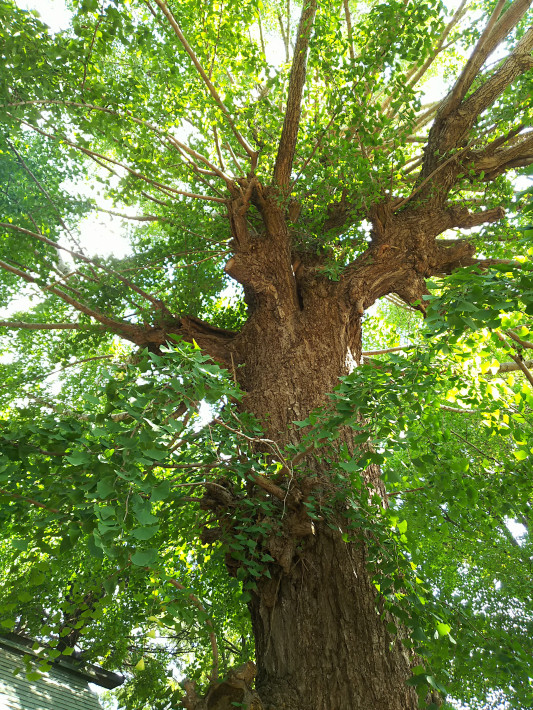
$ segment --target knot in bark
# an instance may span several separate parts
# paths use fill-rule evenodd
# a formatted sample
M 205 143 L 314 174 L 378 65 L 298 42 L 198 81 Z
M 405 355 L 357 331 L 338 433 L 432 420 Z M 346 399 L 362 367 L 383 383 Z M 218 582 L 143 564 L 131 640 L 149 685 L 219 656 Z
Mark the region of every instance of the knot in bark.
M 230 507 L 235 502 L 235 497 L 233 493 L 230 489 L 230 484 L 222 478 L 219 483 L 209 482 L 205 484 L 205 491 L 200 504 L 201 509 L 217 511 Z
M 227 678 L 222 682 L 211 685 L 203 698 L 197 695 L 194 683 L 188 681 L 184 682 L 185 697 L 181 699 L 183 706 L 188 710 L 232 710 L 237 706 L 245 710 L 263 710 L 263 706 L 259 697 L 251 687 L 256 674 L 256 668 L 254 663 L 250 661 L 229 671 Z

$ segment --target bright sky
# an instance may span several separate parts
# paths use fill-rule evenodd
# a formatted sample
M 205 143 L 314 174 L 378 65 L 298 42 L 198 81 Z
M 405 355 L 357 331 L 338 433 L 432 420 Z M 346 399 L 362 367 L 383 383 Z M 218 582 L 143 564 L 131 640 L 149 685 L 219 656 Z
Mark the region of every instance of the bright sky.
M 64 0 L 16 0 L 17 5 L 21 8 L 26 9 L 37 10 L 43 21 L 49 25 L 54 32 L 67 28 L 69 24 L 70 12 L 66 9 Z

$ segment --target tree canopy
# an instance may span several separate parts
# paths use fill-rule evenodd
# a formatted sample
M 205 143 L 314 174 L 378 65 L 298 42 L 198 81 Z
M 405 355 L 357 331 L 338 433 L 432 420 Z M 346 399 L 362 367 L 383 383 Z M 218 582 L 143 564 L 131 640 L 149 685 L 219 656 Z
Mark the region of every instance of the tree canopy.
M 249 671 L 260 636 L 252 605 L 273 578 L 277 597 L 311 540 L 327 528 L 363 555 L 384 632 L 410 654 L 408 684 L 427 708 L 446 702 L 469 708 L 530 708 L 533 702 L 532 489 L 533 325 L 532 14 L 529 0 L 399 0 L 380 2 L 129 0 L 70 0 L 71 27 L 56 33 L 11 0 L 0 0 L 0 251 L 1 335 L 0 474 L 0 625 L 46 643 L 40 666 L 28 665 L 29 674 L 45 672 L 54 658 L 82 650 L 86 658 L 127 675 L 116 696 L 125 709 L 216 708 L 221 688 L 236 705 L 259 708 Z M 121 221 L 132 248 L 124 258 L 95 254 L 82 226 L 88 215 L 109 213 Z M 291 375 L 303 385 L 278 406 Z

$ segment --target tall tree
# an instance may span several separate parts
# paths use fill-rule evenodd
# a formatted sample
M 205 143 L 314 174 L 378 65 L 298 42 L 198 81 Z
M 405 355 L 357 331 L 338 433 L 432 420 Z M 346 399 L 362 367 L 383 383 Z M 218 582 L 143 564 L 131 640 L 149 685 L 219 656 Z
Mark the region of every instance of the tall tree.
M 54 35 L 35 17 L 6 0 L 0 3 L 2 48 L 2 292 L 5 300 L 23 295 L 35 301 L 6 316 L 0 483 L 4 529 L 2 623 L 46 640 L 50 649 L 41 666 L 81 646 L 106 665 L 128 669 L 131 682 L 120 692 L 124 706 L 220 710 L 234 706 L 271 710 L 403 710 L 440 704 L 446 683 L 455 696 L 482 708 L 507 697 L 515 708 L 531 707 L 531 594 L 508 572 L 529 564 L 528 550 L 510 533 L 505 520 L 512 517 L 529 529 L 531 509 L 529 389 L 533 380 L 523 353 L 531 347 L 532 275 L 527 259 L 528 190 L 516 196 L 511 179 L 533 163 L 531 80 L 533 37 L 529 0 L 416 1 L 319 3 L 193 2 L 186 0 L 72 0 L 72 28 Z M 94 208 L 131 220 L 132 253 L 122 260 L 93 255 L 77 234 L 79 220 Z M 171 677 L 176 653 L 190 659 L 183 689 Z M 96 186 L 93 199 L 76 194 L 83 177 Z M 395 302 L 375 315 L 368 310 L 385 296 Z M 378 350 L 387 337 L 405 356 Z M 363 356 L 365 335 L 379 346 Z M 379 324 L 391 312 L 394 332 Z M 423 103 L 439 87 L 441 98 Z

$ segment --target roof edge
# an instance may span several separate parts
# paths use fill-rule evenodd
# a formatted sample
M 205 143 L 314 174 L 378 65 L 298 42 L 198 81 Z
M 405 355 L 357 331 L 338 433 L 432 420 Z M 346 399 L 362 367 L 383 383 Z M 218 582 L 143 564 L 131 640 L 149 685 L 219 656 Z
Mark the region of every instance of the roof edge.
M 106 670 L 98 666 L 86 662 L 81 659 L 79 654 L 71 656 L 61 656 L 53 661 L 53 665 L 73 674 L 81 677 L 90 682 L 110 690 L 115 688 L 122 684 L 125 680 L 124 676 L 114 672 Z M 50 650 L 46 645 L 19 633 L 10 632 L 0 635 L 0 646 L 21 655 L 28 654 L 36 657 L 41 653 L 45 654 Z M 32 649 L 36 642 L 41 646 L 36 650 Z

